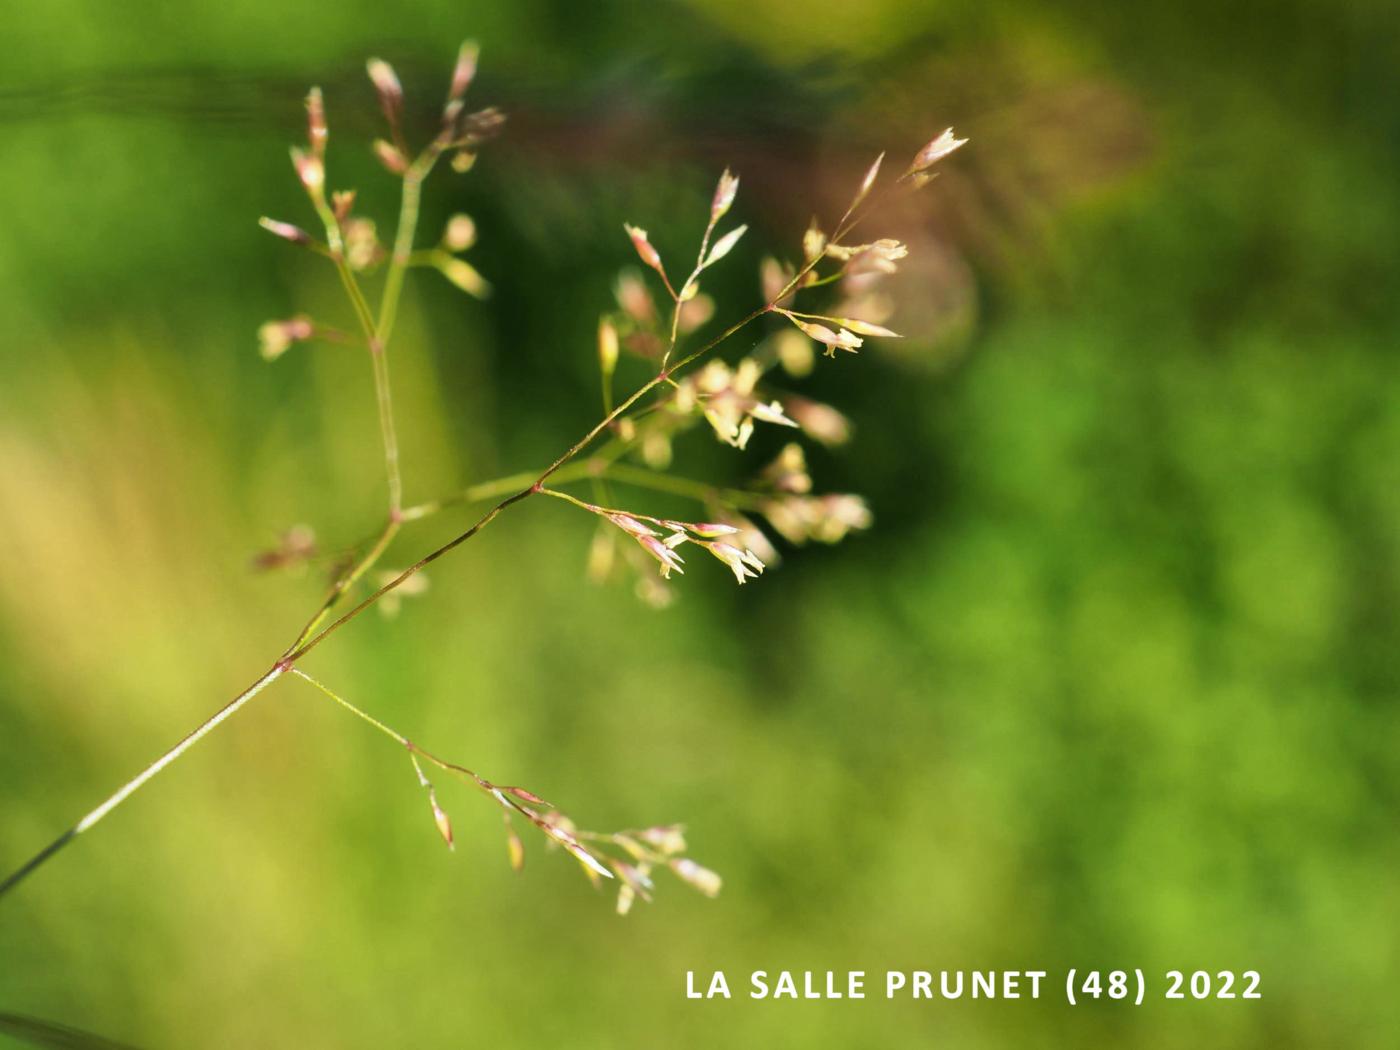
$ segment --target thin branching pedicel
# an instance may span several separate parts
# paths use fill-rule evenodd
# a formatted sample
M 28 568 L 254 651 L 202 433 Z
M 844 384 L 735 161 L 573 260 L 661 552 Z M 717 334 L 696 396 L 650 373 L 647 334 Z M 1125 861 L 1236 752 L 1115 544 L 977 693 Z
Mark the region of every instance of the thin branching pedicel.
M 440 836 L 454 848 L 451 820 L 428 773 L 433 770 L 475 789 L 500 808 L 511 866 L 521 869 L 526 852 L 516 826 L 532 827 L 575 859 L 593 883 L 616 879 L 618 913 L 652 897 L 654 873 L 664 870 L 709 897 L 719 894 L 721 878 L 686 856 L 687 844 L 679 824 L 616 832 L 585 831 L 528 788 L 502 785 L 430 752 L 331 689 L 299 665 L 309 652 L 372 605 L 391 613 L 402 598 L 426 590 L 425 568 L 466 542 L 514 505 L 534 495 L 547 495 L 591 516 L 599 524 L 589 557 L 589 574 L 602 579 L 623 565 L 635 572 L 638 595 L 657 606 L 671 601 L 670 578 L 685 572 L 685 552 L 704 551 L 744 583 L 778 562 L 778 552 L 757 518 L 791 543 L 834 542 L 871 525 L 871 511 L 855 494 L 815 494 L 801 443 L 791 442 L 744 487 L 721 486 L 669 473 L 674 441 L 705 425 L 719 441 L 742 452 L 759 425 L 779 427 L 829 446 L 847 441 L 851 427 L 839 410 L 785 390 L 773 377 L 801 378 L 814 369 L 818 344 L 827 356 L 858 352 L 867 338 L 897 338 L 884 324 L 891 307 L 877 286 L 908 252 L 896 239 L 855 242 L 850 236 L 882 194 L 876 192 L 883 155 L 870 166 L 844 215 L 826 232 L 815 219 L 802 239 L 800 264 L 765 258 L 760 268 L 761 304 L 690 350 L 682 344 L 715 316 L 717 304 L 700 290 L 703 274 L 727 258 L 748 229 L 742 223 L 717 232 L 736 200 L 740 179 L 725 169 L 715 189 L 695 260 L 685 279 L 675 282 L 645 229 L 628 224 L 624 232 L 671 302 L 662 312 L 641 272 L 625 270 L 616 283 L 617 309 L 602 316 L 596 332 L 604 417 L 544 469 L 482 482 L 427 503 L 405 504 L 390 376 L 390 345 L 408 270 L 432 268 L 469 295 L 485 297 L 491 286 L 462 255 L 476 243 L 477 229 L 469 215 L 454 215 L 432 248 L 416 247 L 422 185 L 443 158 L 458 174 L 472 169 L 479 149 L 501 128 L 504 117 L 492 107 L 468 113 L 464 99 L 477 71 L 477 50 L 470 42 L 460 49 L 439 126 L 421 149 L 412 148 L 400 82 L 390 64 L 373 58 L 367 68 L 389 131 L 370 147 L 384 168 L 402 184 L 399 216 L 390 246 L 381 245 L 374 220 L 355 212 L 356 192 L 327 188 L 327 111 L 319 88 L 307 96 L 307 144 L 292 150 L 292 164 L 322 231 L 319 236 L 286 221 L 263 218 L 260 225 L 275 236 L 330 260 L 344 289 L 357 336 L 302 314 L 265 323 L 258 331 L 260 354 L 270 362 L 307 343 L 359 343 L 370 359 L 388 492 L 384 523 L 372 537 L 336 558 L 327 594 L 292 642 L 256 680 L 1 883 L 2 896 L 278 679 L 297 677 L 404 749 Z M 463 506 L 484 503 L 489 508 L 451 540 L 396 572 L 379 566 L 405 525 Z M 254 560 L 263 569 L 305 566 L 323 557 L 309 528 L 298 526 Z M 704 509 L 691 521 L 619 507 L 613 487 L 691 498 Z M 733 363 L 713 359 L 696 371 L 690 367 L 742 329 L 770 315 L 780 322 L 754 352 Z M 964 143 L 948 130 L 923 148 L 891 190 L 917 190 L 933 178 L 933 166 Z M 625 358 L 647 369 L 647 381 L 619 400 L 613 386 Z M 824 312 L 794 309 L 796 297 L 830 286 L 839 300 Z M 589 484 L 591 500 L 565 490 L 565 485 Z M 383 275 L 376 306 L 364 289 Z

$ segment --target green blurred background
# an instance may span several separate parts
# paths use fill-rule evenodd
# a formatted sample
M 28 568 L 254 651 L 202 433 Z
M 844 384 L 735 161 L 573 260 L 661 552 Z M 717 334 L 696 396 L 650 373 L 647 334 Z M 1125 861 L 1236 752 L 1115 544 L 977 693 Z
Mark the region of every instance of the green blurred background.
M 358 353 L 326 347 L 261 362 L 256 325 L 301 309 L 348 326 L 330 270 L 258 231 L 258 214 L 311 222 L 285 160 L 308 84 L 325 86 L 332 125 L 332 176 L 389 224 L 394 188 L 364 148 L 379 127 L 362 60 L 378 53 L 400 68 L 416 121 L 441 95 L 458 39 L 484 46 L 473 102 L 501 104 L 513 121 L 470 176 L 436 178 L 423 229 L 464 208 L 481 228 L 471 259 L 498 289 L 483 305 L 428 273 L 411 283 L 393 361 L 410 501 L 547 461 L 597 417 L 592 329 L 630 252 L 620 222 L 646 225 L 665 254 L 689 250 L 718 170 L 732 164 L 744 178 L 735 214 L 752 229 L 717 286 L 725 317 L 754 303 L 759 249 L 791 251 L 812 209 L 830 210 L 880 148 L 901 159 L 949 123 L 973 138 L 895 232 L 914 245 L 893 324 L 915 337 L 820 365 L 809 388 L 851 413 L 856 440 L 814 460 L 819 487 L 867 494 L 877 530 L 837 547 L 788 551 L 782 568 L 739 591 L 719 565 L 696 566 L 664 613 L 582 577 L 591 527 L 565 506 L 527 504 L 431 572 L 432 589 L 390 622 L 367 616 L 308 658 L 310 669 L 417 740 L 557 800 L 594 828 L 685 820 L 695 855 L 727 878 L 717 902 L 672 884 L 626 919 L 535 838 L 522 876 L 507 867 L 498 818 L 481 799 L 443 784 L 460 842 L 443 851 L 404 756 L 297 682 L 281 683 L 0 905 L 0 1009 L 158 1047 L 639 1046 L 1392 1046 L 1397 1028 L 1397 617 L 1400 613 L 1400 211 L 1396 20 L 1390 4 L 826 3 L 762 0 L 677 3 L 45 3 L 5 10 L 0 149 L 0 869 L 19 863 L 260 671 L 318 599 L 318 578 L 252 574 L 248 558 L 296 521 L 338 545 L 375 525 L 384 493 L 368 366 Z M 751 1003 L 738 986 L 750 969 L 1067 968 L 1259 969 L 1262 1002 L 1104 1003 Z M 733 454 L 698 433 L 677 461 L 682 472 L 742 480 L 774 446 Z M 399 566 L 467 520 L 464 512 L 408 530 L 387 561 Z M 734 1002 L 686 1002 L 685 970 L 729 972 Z

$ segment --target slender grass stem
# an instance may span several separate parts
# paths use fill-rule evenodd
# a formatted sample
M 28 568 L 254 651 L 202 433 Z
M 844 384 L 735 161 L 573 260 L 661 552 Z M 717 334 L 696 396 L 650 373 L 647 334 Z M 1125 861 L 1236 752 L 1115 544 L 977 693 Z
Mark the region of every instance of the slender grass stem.
M 372 351 L 377 345 L 377 335 L 373 315 L 355 276 L 343 256 L 343 252 L 338 249 L 333 258 L 337 271 L 368 344 Z
M 609 508 L 603 508 L 589 503 L 562 491 L 542 486 L 539 490 L 540 494 L 563 500 L 588 511 L 593 513 L 612 510 Z
M 336 703 L 380 732 L 407 748 L 412 748 L 412 744 L 407 738 L 373 716 L 364 711 L 333 691 L 313 676 L 299 668 L 293 667 L 291 673 L 309 683 Z
M 414 521 L 437 514 L 451 506 L 474 503 L 508 494 L 533 483 L 539 471 L 528 471 L 471 486 L 447 496 L 405 508 L 401 516 L 404 522 Z M 575 465 L 571 470 L 560 472 L 566 475 L 565 480 L 576 480 L 587 476 L 596 469 L 592 461 Z
M 699 276 L 704 266 L 704 261 L 718 218 L 713 212 L 702 236 L 694 267 L 682 285 L 680 295 L 672 289 L 673 305 L 668 346 L 662 356 L 661 366 L 664 371 L 678 343 L 680 319 L 684 303 L 680 297 Z
M 418 756 L 438 768 L 461 778 L 480 790 L 490 793 L 496 786 L 465 767 L 445 760 L 424 749 L 399 732 L 334 691 L 318 679 L 302 669 L 293 667 L 291 673 L 304 680 L 337 704 L 408 750 L 410 754 Z
M 256 696 L 288 669 L 280 661 L 247 688 L 209 717 L 133 778 L 124 784 L 29 861 L 0 882 L 0 896 L 4 896 L 25 878 L 70 842 L 96 825 L 133 794 Z
M 402 516 L 398 519 L 390 519 L 365 555 L 361 558 L 337 579 L 317 613 L 309 620 L 288 651 L 294 649 L 314 633 L 344 596 L 378 561 L 398 533 Z
M 291 672 L 306 681 L 330 699 L 407 750 L 421 785 L 428 790 L 435 816 L 445 823 L 446 818 L 439 808 L 432 786 L 423 773 L 419 758 L 465 782 L 485 794 L 502 807 L 507 815 L 518 814 L 568 851 L 596 875 L 612 879 L 613 874 L 596 856 L 581 845 L 580 839 L 617 845 L 618 837 L 594 832 L 565 830 L 550 821 L 535 810 L 553 810 L 552 806 L 531 793 L 522 793 L 519 788 L 498 785 L 465 767 L 438 757 L 344 698 L 308 673 L 298 668 L 290 668 Z M 446 837 L 450 848 L 452 844 L 449 824 Z M 603 856 L 609 865 L 615 864 L 614 858 Z M 530 800 L 530 806 L 523 804 L 524 797 Z

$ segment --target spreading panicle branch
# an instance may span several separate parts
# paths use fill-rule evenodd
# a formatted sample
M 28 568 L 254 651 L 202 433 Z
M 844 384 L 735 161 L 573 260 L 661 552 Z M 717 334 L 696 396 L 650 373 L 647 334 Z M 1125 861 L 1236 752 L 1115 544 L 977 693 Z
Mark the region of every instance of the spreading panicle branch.
M 898 338 L 857 294 L 898 267 L 908 248 L 892 238 L 856 243 L 850 237 L 882 197 L 877 189 L 883 154 L 869 167 L 844 214 L 827 233 L 815 219 L 802 239 L 800 264 L 765 258 L 761 267 L 762 303 L 687 350 L 682 343 L 712 318 L 716 303 L 699 288 L 703 272 L 729 258 L 749 227 L 741 223 L 714 237 L 735 203 L 740 179 L 726 169 L 718 179 L 692 269 L 677 289 L 645 229 L 628 223 L 624 228 L 642 264 L 657 274 L 672 306 L 664 317 L 640 276 L 625 271 L 617 283 L 618 311 L 601 317 L 596 336 L 605 415 L 544 468 L 483 482 L 426 503 L 405 504 L 388 354 L 407 272 L 414 267 L 432 267 L 463 291 L 481 298 L 490 287 L 463 255 L 478 241 L 472 218 L 454 214 L 433 248 L 415 248 L 423 183 L 445 155 L 454 171 L 466 172 L 505 119 L 494 107 L 467 113 L 464 98 L 477 73 L 478 50 L 470 41 L 459 49 L 438 131 L 419 150 L 410 147 L 402 85 L 388 62 L 371 58 L 367 69 L 389 132 L 370 146 L 384 168 L 402 183 L 394 238 L 381 245 L 373 219 L 355 213 L 355 191 L 328 188 L 326 162 L 329 127 L 323 94 L 314 87 L 306 97 L 307 142 L 291 151 L 293 167 L 325 239 L 298 225 L 266 217 L 258 221 L 270 234 L 331 261 L 344 291 L 358 338 L 301 314 L 263 324 L 257 335 L 262 357 L 274 361 L 301 344 L 360 345 L 370 358 L 388 494 L 384 524 L 371 537 L 334 557 L 325 597 L 290 644 L 252 683 L 1 882 L 2 897 L 280 678 L 296 676 L 406 750 L 440 836 L 455 849 L 453 827 L 425 766 L 485 794 L 501 811 L 510 865 L 521 871 L 525 847 L 514 827 L 522 821 L 572 857 L 593 883 L 615 882 L 619 914 L 654 894 L 654 873 L 664 870 L 708 897 L 720 893 L 721 877 L 691 859 L 679 824 L 607 833 L 584 830 L 529 788 L 494 783 L 464 766 L 439 758 L 320 682 L 300 665 L 306 655 L 373 605 L 385 609 L 425 587 L 424 569 L 474 537 L 508 509 L 534 495 L 547 495 L 591 514 L 600 527 L 593 548 L 623 554 L 591 561 L 657 567 L 637 577 L 638 595 L 659 606 L 670 600 L 665 580 L 684 571 L 683 548 L 699 548 L 725 566 L 741 585 L 781 559 L 758 518 L 789 543 L 834 542 L 871 525 L 871 511 L 856 494 L 815 494 L 801 445 L 790 443 L 745 485 L 716 485 L 670 473 L 672 443 L 693 427 L 706 426 L 726 445 L 743 451 L 758 424 L 785 427 L 829 446 L 848 441 L 851 425 L 837 409 L 786 391 L 771 378 L 778 372 L 798 379 L 813 370 L 813 345 L 856 352 L 867 338 Z M 475 521 L 398 572 L 378 568 L 405 526 L 456 507 L 487 503 Z M 303 568 L 325 557 L 309 527 L 295 527 L 254 561 L 260 569 Z M 612 485 L 696 501 L 704 509 L 691 520 L 619 508 L 608 496 Z M 921 149 L 896 186 L 918 189 L 932 177 L 931 168 L 965 143 L 948 130 Z M 757 349 L 734 364 L 717 359 L 692 370 L 701 359 L 770 314 L 780 325 Z M 791 306 L 798 294 L 839 285 L 845 297 L 825 312 L 798 311 Z M 633 361 L 643 362 L 647 376 L 626 397 L 614 399 L 614 379 Z M 601 495 L 587 501 L 560 487 L 585 480 Z M 383 274 L 377 305 L 371 305 L 367 281 Z

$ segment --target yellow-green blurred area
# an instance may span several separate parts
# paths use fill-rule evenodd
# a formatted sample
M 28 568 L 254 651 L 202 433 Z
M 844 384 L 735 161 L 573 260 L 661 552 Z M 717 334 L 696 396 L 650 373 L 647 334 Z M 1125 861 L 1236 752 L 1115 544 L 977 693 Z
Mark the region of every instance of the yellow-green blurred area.
M 837 214 L 876 152 L 901 162 L 950 123 L 972 139 L 916 201 L 871 228 L 911 243 L 891 325 L 910 337 L 819 362 L 804 390 L 852 416 L 852 443 L 810 455 L 819 490 L 864 492 L 876 527 L 836 547 L 783 548 L 784 564 L 739 589 L 719 563 L 691 558 L 674 607 L 658 612 L 583 575 L 593 522 L 562 502 L 528 500 L 429 571 L 431 587 L 392 619 L 363 615 L 306 658 L 308 670 L 428 748 L 548 797 L 599 830 L 684 820 L 694 856 L 726 877 L 713 902 L 668 879 L 626 919 L 535 834 L 516 876 L 490 802 L 439 777 L 458 848 L 445 851 L 405 754 L 298 681 L 281 681 L 0 902 L 0 1010 L 152 1047 L 1392 1046 L 1397 1026 L 1400 565 L 1400 127 L 1395 12 L 1387 3 L 829 2 L 167 3 L 52 0 L 8 5 L 0 27 L 0 869 L 12 870 L 266 668 L 323 596 L 323 573 L 255 574 L 250 559 L 300 522 L 330 551 L 370 536 L 383 517 L 384 480 L 369 361 L 356 346 L 298 346 L 272 365 L 257 356 L 256 326 L 298 312 L 352 327 L 330 265 L 259 231 L 258 215 L 314 223 L 286 160 L 312 82 L 326 89 L 331 180 L 391 230 L 396 188 L 368 153 L 381 124 L 362 62 L 377 53 L 401 71 L 411 133 L 429 134 L 459 39 L 483 44 L 472 100 L 512 116 L 471 174 L 429 181 L 421 244 L 456 210 L 474 216 L 481 239 L 468 255 L 496 290 L 477 303 L 428 270 L 413 272 L 391 356 L 409 502 L 549 462 L 599 417 L 594 331 L 620 267 L 636 264 L 621 223 L 644 225 L 668 260 L 693 254 L 716 175 L 732 165 L 748 235 L 708 284 L 722 325 L 758 303 L 761 254 L 795 256 L 811 213 Z M 1147 1004 L 1037 1002 L 750 1002 L 749 970 L 1066 969 L 1142 967 L 1154 982 Z M 697 431 L 677 451 L 677 473 L 742 484 L 785 437 L 761 432 L 742 454 Z M 1261 1002 L 1161 1002 L 1165 970 L 1260 970 Z M 464 507 L 406 528 L 383 564 L 398 569 L 472 520 Z M 734 1001 L 687 1002 L 685 972 L 728 972 Z M 638 512 L 694 513 L 686 502 L 619 489 Z M 758 329 L 720 350 L 732 362 L 757 342 Z M 622 389 L 647 376 L 624 361 Z

